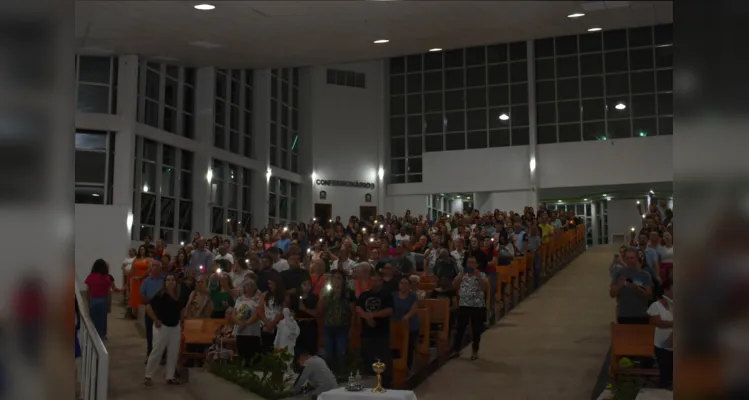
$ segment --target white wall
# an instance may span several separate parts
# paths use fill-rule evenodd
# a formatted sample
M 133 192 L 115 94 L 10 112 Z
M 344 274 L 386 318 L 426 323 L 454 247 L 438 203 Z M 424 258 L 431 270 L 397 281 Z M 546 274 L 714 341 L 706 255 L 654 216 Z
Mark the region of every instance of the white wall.
M 376 206 L 380 212 L 390 211 L 382 208 L 385 188 L 377 175 L 378 168 L 383 167 L 384 153 L 383 145 L 385 126 L 383 64 L 381 60 L 367 62 L 313 67 L 305 75 L 311 80 L 308 104 L 302 104 L 301 109 L 308 113 L 308 130 L 313 148 L 313 170 L 317 179 L 355 181 L 375 183 L 375 189 L 344 187 L 319 186 L 313 183 L 312 202 L 332 204 L 332 216 L 341 216 L 345 221 L 350 215 L 360 215 L 359 206 Z M 366 73 L 366 88 L 357 88 L 327 84 L 326 76 L 327 68 Z M 322 189 L 328 194 L 326 200 L 321 200 L 319 194 Z M 370 203 L 365 202 L 366 193 L 373 195 Z
M 526 206 L 534 206 L 537 202 L 533 192 L 528 190 L 520 191 L 492 192 L 474 193 L 474 208 L 479 210 L 483 213 L 498 209 L 501 211 L 513 211 L 521 213 Z
M 607 203 L 607 215 L 608 225 L 609 243 L 613 243 L 612 238 L 614 234 L 624 234 L 628 239 L 631 232 L 631 228 L 635 228 L 638 232 L 642 226 L 642 218 L 637 209 L 636 199 L 613 199 Z M 646 199 L 644 196 L 641 200 L 643 210 L 646 210 Z
M 428 210 L 428 196 L 424 195 L 406 195 L 404 196 L 388 196 L 385 201 L 385 209 L 383 213 L 390 212 L 398 216 L 403 216 L 406 210 L 411 210 L 411 215 L 415 216 L 422 215 L 426 215 Z M 452 211 L 456 211 L 454 207 Z
M 615 140 L 549 144 L 539 145 L 537 149 L 537 166 L 538 186 L 544 188 L 628 184 L 656 182 L 669 182 L 673 180 L 673 159 L 672 136 L 658 136 L 656 137 L 623 139 Z
M 531 188 L 528 155 L 528 146 L 510 147 L 423 153 L 423 182 L 410 184 L 388 184 L 388 195 L 402 195 L 444 193 L 467 192 L 485 192 L 519 190 L 527 190 Z
M 121 288 L 122 282 L 121 264 L 126 257 L 130 242 L 130 236 L 126 225 L 127 221 L 128 208 L 124 206 L 75 204 L 75 256 L 76 274 L 82 283 L 90 272 L 92 266 L 95 260 L 101 258 L 110 263 L 110 273 L 115 279 L 117 286 Z

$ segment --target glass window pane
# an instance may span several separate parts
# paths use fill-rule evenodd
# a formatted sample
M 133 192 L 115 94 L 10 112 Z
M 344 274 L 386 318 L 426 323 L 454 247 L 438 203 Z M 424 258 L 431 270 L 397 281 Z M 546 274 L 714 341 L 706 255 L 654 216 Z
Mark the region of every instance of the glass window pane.
M 464 69 L 459 69 L 457 70 L 448 70 L 444 72 L 445 89 L 453 89 L 462 88 L 465 86 L 464 79 Z
M 481 67 L 474 67 L 466 69 L 466 87 L 484 86 L 486 83 L 486 70 L 483 66 Z
M 421 135 L 416 137 L 409 137 L 407 140 L 407 154 L 410 158 L 410 156 L 420 156 L 423 152 L 423 140 Z
M 606 92 L 606 96 L 615 95 L 626 95 L 629 91 L 628 73 L 609 75 L 605 76 Z
M 422 69 L 422 58 L 420 54 L 418 55 L 411 55 L 406 57 L 407 72 L 420 72 Z
M 511 124 L 513 127 L 518 126 L 525 126 L 529 125 L 528 105 L 523 105 L 521 106 L 512 106 L 510 115 L 511 119 Z
M 446 132 L 465 131 L 465 116 L 464 112 L 460 111 L 461 112 L 450 112 L 445 114 L 445 126 Z
M 105 152 L 83 151 L 75 151 L 75 181 L 79 183 L 99 183 L 104 184 L 106 180 L 106 175 L 107 155 Z
M 112 61 L 110 57 L 80 56 L 79 59 L 79 81 L 95 83 L 110 84 L 111 70 L 111 63 Z
M 155 225 L 155 220 L 156 195 L 143 193 L 141 195 L 140 223 L 148 225 Z
M 525 41 L 510 43 L 509 47 L 509 51 L 510 61 L 523 60 L 527 58 L 527 43 Z
M 487 131 L 484 130 L 482 131 L 467 132 L 467 149 L 478 149 L 487 148 L 488 140 L 487 135 Z
M 656 112 L 655 103 L 656 103 L 655 96 L 651 94 L 644 95 L 632 96 L 631 101 L 632 110 L 631 112 L 634 117 L 640 117 L 655 116 Z
M 429 72 L 424 74 L 424 91 L 437 91 L 442 90 L 443 86 L 443 82 L 442 71 L 436 71 L 434 72 Z
M 188 172 L 182 171 L 180 175 L 180 198 L 190 199 L 193 197 L 192 188 L 192 174 Z
M 433 93 L 424 93 L 424 108 L 425 112 L 436 112 L 443 111 L 444 108 L 442 103 L 443 99 L 443 92 L 437 92 Z
M 409 174 L 418 173 L 422 173 L 422 158 L 410 158 L 408 159 L 407 160 L 407 173 Z
M 627 56 L 627 51 L 618 51 L 614 52 L 604 53 L 605 73 L 628 71 Z
M 621 30 L 603 31 L 604 47 L 605 50 L 610 50 L 626 48 L 627 44 L 627 37 L 625 29 L 619 29 Z
M 646 27 L 634 28 L 628 29 L 629 45 L 630 48 L 635 47 L 648 46 L 652 45 L 653 41 L 652 32 L 652 27 L 648 26 Z
M 443 133 L 444 119 L 442 112 L 437 114 L 427 114 L 424 116 L 425 120 L 425 133 L 429 134 L 430 133 Z
M 629 54 L 630 70 L 638 70 L 653 69 L 654 65 L 653 54 L 652 48 L 641 49 L 631 50 Z
M 162 167 L 162 178 L 161 194 L 164 196 L 168 196 L 172 197 L 175 196 L 175 173 L 173 167 Z
M 446 150 L 465 150 L 465 133 L 461 132 L 462 133 L 453 133 L 445 135 L 446 146 Z
M 567 77 L 573 77 L 578 75 L 578 56 L 569 56 L 567 57 L 558 57 L 556 60 L 556 69 L 558 78 Z
M 673 117 L 659 117 L 658 120 L 658 125 L 659 135 L 673 135 Z
M 515 84 L 511 85 L 511 95 L 510 93 L 511 104 L 523 104 L 528 102 L 528 85 L 525 83 L 521 84 Z
M 510 78 L 512 83 L 524 82 L 528 80 L 527 75 L 527 61 L 522 61 L 520 62 L 515 62 L 510 64 Z
M 493 86 L 489 87 L 489 106 L 500 106 L 509 104 L 509 86 L 505 85 L 501 86 Z
M 431 52 L 424 55 L 424 70 L 433 70 L 442 68 L 442 62 L 443 52 Z
M 418 115 L 416 116 L 409 116 L 407 119 L 407 135 L 412 136 L 417 136 L 422 134 L 424 129 L 422 115 Z
M 640 137 L 657 136 L 657 123 L 656 118 L 644 118 L 642 119 L 633 119 L 633 131 L 635 137 Z
M 511 133 L 511 145 L 514 146 L 529 145 L 529 131 L 527 127 L 517 128 L 513 127 Z
M 454 90 L 445 92 L 445 110 L 456 110 L 465 108 L 465 97 L 464 90 Z
M 657 87 L 659 92 L 666 91 L 673 91 L 673 70 L 658 70 L 657 73 Z
M 567 101 L 557 103 L 558 114 L 558 118 L 560 123 L 565 122 L 575 122 L 580 120 L 580 106 L 578 101 Z
M 576 78 L 572 78 L 570 79 L 561 79 L 557 81 L 557 91 L 558 99 L 575 99 L 579 98 L 579 80 Z
M 506 62 L 508 59 L 508 48 L 507 44 L 498 44 L 496 45 L 487 46 L 487 62 L 491 64 L 492 63 Z
M 665 94 L 658 94 L 658 115 L 664 115 L 673 114 L 673 94 L 669 93 Z
M 487 93 L 485 87 L 470 89 L 466 90 L 467 109 L 478 108 L 485 108 L 487 104 Z
M 489 147 L 505 147 L 510 146 L 510 133 L 509 129 L 497 129 L 489 131 Z
M 673 24 L 666 24 L 664 25 L 659 25 L 654 27 L 655 45 L 660 45 L 673 44 Z
M 415 74 L 407 74 L 407 89 L 408 93 L 416 93 L 422 91 L 422 73 L 417 73 Z
M 577 142 L 581 141 L 581 124 L 568 124 L 566 125 L 559 125 L 559 143 L 572 142 Z
M 405 174 L 405 159 L 393 159 L 392 158 L 390 168 L 391 166 L 391 173 L 394 174 Z
M 391 157 L 405 157 L 405 138 L 395 138 L 390 141 L 391 145 L 390 149 Z
M 604 95 L 603 76 L 590 76 L 581 78 L 581 92 L 583 98 L 596 97 L 603 97 Z
M 580 55 L 579 61 L 580 67 L 580 75 L 592 75 L 599 74 L 603 73 L 603 57 L 601 53 L 594 53 L 588 54 Z
M 607 119 L 612 120 L 612 119 L 629 118 L 630 116 L 631 105 L 626 97 L 615 97 L 606 99 L 606 103 Z
M 405 117 L 391 117 L 390 122 L 390 128 L 391 136 L 404 136 L 406 131 L 405 126 Z
M 655 47 L 656 67 L 659 68 L 666 68 L 673 67 L 673 46 L 668 46 L 664 47 Z
M 405 57 L 396 57 L 390 59 L 390 72 L 391 74 L 395 74 L 404 73 L 405 71 Z
M 481 65 L 485 64 L 486 59 L 485 54 L 485 47 L 481 46 L 479 47 L 473 47 L 466 49 L 466 65 Z
M 464 60 L 463 49 L 458 49 L 454 50 L 444 51 L 444 58 L 445 68 L 449 68 L 462 67 L 464 64 Z
M 536 91 L 537 89 L 536 98 L 537 102 L 555 101 L 556 97 L 556 90 L 554 81 L 545 81 L 541 82 L 536 82 Z
M 391 115 L 401 115 L 405 114 L 405 96 L 395 96 L 390 98 L 390 111 Z
M 556 122 L 556 103 L 543 103 L 537 105 L 537 122 L 539 125 L 544 124 L 552 124 Z
M 488 84 L 490 85 L 505 84 L 509 83 L 508 66 L 507 64 L 499 64 L 497 65 L 490 65 L 488 68 Z
M 606 140 L 605 124 L 602 120 L 601 122 L 597 122 L 583 123 L 583 140 L 587 141 L 600 140 Z
M 600 51 L 602 50 L 602 35 L 599 31 L 594 33 L 591 33 L 579 35 L 579 40 L 580 52 L 582 53 Z
M 467 126 L 467 130 L 477 130 L 486 129 L 487 123 L 487 115 L 486 110 L 471 110 L 466 112 Z
M 417 114 L 422 112 L 422 94 L 411 94 L 407 96 L 407 114 Z
M 161 216 L 160 225 L 163 227 L 174 227 L 175 219 L 175 200 L 170 198 L 162 197 L 161 200 Z
M 535 50 L 535 54 L 536 58 L 547 57 L 552 57 L 554 54 L 554 38 L 548 38 L 546 39 L 536 39 L 534 42 Z
M 550 79 L 554 79 L 555 75 L 555 71 L 554 58 L 550 59 L 542 59 L 536 61 L 536 79 L 539 80 Z
M 77 131 L 75 135 L 75 146 L 76 150 L 105 150 L 107 145 L 107 140 L 108 136 L 106 132 L 96 133 L 88 133 Z
M 644 71 L 642 72 L 632 72 L 630 75 L 631 83 L 631 87 L 632 93 L 653 93 L 655 90 L 654 71 Z
M 77 106 L 77 110 L 81 112 L 92 113 L 109 113 L 109 90 L 110 90 L 109 86 L 103 86 L 83 84 L 79 84 L 78 87 Z
M 397 76 L 391 76 L 390 81 L 390 91 L 391 95 L 405 94 L 405 78 L 402 74 Z
M 563 55 L 576 54 L 578 51 L 577 35 L 569 35 L 555 38 L 555 49 L 556 55 Z
M 425 152 L 429 152 L 444 151 L 444 136 L 440 134 L 441 135 L 426 135 L 424 139 Z
M 537 144 L 548 144 L 557 142 L 557 138 L 556 125 L 552 125 L 550 126 L 539 126 L 537 129 Z
M 599 120 L 603 120 L 605 116 L 606 105 L 604 99 L 590 99 L 582 101 L 582 112 L 584 121 Z
M 608 133 L 607 135 L 608 139 L 613 139 L 628 138 L 632 136 L 631 131 L 630 120 L 624 120 L 608 121 Z
M 509 107 L 502 107 L 490 109 L 489 114 L 489 125 L 491 129 L 498 128 L 510 128 L 510 116 L 511 112 Z

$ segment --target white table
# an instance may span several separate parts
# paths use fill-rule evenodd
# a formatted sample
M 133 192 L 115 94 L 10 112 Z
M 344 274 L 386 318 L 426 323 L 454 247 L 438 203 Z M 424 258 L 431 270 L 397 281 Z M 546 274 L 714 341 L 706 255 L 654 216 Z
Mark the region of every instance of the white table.
M 417 400 L 417 398 L 413 391 L 393 390 L 388 389 L 386 393 L 371 393 L 372 388 L 365 388 L 357 392 L 351 392 L 344 389 L 346 388 L 338 388 L 321 394 L 316 398 L 319 400 L 342 400 L 353 399 L 382 400 Z

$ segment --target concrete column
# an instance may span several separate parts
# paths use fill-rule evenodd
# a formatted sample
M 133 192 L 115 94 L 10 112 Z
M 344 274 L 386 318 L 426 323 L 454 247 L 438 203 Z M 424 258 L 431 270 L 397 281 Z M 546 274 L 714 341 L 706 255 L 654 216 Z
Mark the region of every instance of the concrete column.
M 299 141 L 298 146 L 300 146 L 299 157 L 299 169 L 302 180 L 299 186 L 298 199 L 298 203 L 299 220 L 307 224 L 314 216 L 314 181 L 311 176 L 315 173 L 313 152 L 315 139 L 311 133 L 313 132 L 312 103 L 312 67 L 300 68 L 299 76 L 300 80 L 299 85 L 299 120 Z
M 213 147 L 214 125 L 215 79 L 215 67 L 203 67 L 196 70 L 195 105 L 195 139 L 201 147 L 207 149 Z M 207 151 L 199 151 L 194 154 L 193 193 L 193 230 L 204 235 L 210 234 L 210 219 L 211 215 L 210 206 L 210 184 L 207 179 L 208 172 L 212 167 L 212 161 Z
M 535 207 L 539 204 L 538 197 L 538 192 L 540 188 L 538 184 L 536 171 L 538 166 L 539 161 L 536 154 L 537 142 L 536 90 L 535 77 L 535 49 L 533 40 L 527 40 L 527 65 L 528 87 L 529 132 L 528 161 L 527 167 L 530 175 L 530 191 L 528 195 L 530 203 L 527 205 Z M 518 212 L 522 211 L 521 208 Z
M 118 72 L 117 113 L 122 119 L 122 128 L 115 135 L 114 163 L 112 204 L 127 207 L 131 213 L 134 209 L 133 198 L 134 182 L 135 142 L 137 118 L 138 59 L 138 55 L 125 55 L 118 58 Z
M 253 112 L 253 134 L 256 158 L 265 168 L 261 170 L 254 170 L 252 178 L 251 203 L 253 216 L 252 221 L 252 228 L 261 228 L 267 225 L 269 217 L 268 194 L 268 180 L 265 173 L 270 167 L 270 123 L 271 71 L 267 69 L 254 71 Z
M 381 60 L 382 66 L 381 71 L 382 75 L 381 79 L 383 83 L 381 86 L 380 100 L 381 104 L 387 105 L 382 108 L 382 113 L 383 129 L 380 130 L 381 134 L 378 141 L 378 156 L 379 164 L 377 168 L 376 178 L 377 194 L 378 214 L 385 214 L 386 210 L 385 211 L 386 183 L 385 176 L 387 175 L 389 167 L 388 163 L 389 157 L 389 147 L 387 141 L 389 137 L 389 81 L 389 63 L 388 59 Z M 382 170 L 382 174 L 378 173 Z

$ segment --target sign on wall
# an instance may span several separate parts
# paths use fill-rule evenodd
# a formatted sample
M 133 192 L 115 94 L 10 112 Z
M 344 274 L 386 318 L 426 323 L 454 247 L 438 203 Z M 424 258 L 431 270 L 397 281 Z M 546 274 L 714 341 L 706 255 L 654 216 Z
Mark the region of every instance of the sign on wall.
M 374 189 L 376 184 L 368 182 L 353 181 L 333 180 L 326 180 L 318 179 L 314 182 L 320 186 L 327 186 L 350 187 L 357 188 Z

